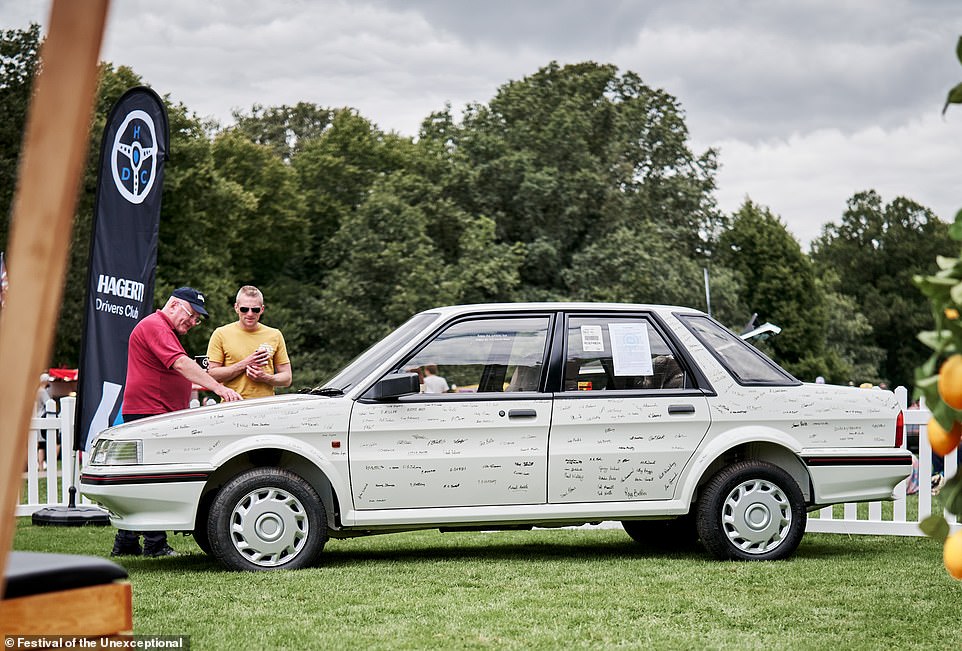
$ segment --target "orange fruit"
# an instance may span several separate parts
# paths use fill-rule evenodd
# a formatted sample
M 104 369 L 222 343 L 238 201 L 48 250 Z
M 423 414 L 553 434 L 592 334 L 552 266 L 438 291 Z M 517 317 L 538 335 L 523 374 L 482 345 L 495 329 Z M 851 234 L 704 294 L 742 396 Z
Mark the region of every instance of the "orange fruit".
M 962 354 L 954 354 L 947 359 L 941 366 L 938 377 L 938 392 L 944 402 L 954 409 L 962 409 Z
M 947 431 L 943 428 L 935 418 L 931 418 L 928 423 L 928 438 L 933 452 L 943 457 L 949 454 L 958 447 L 962 438 L 962 425 L 957 421 L 953 423 L 951 430 Z
M 943 554 L 944 564 L 948 572 L 953 578 L 962 580 L 962 529 L 950 535 L 946 540 L 944 545 Z

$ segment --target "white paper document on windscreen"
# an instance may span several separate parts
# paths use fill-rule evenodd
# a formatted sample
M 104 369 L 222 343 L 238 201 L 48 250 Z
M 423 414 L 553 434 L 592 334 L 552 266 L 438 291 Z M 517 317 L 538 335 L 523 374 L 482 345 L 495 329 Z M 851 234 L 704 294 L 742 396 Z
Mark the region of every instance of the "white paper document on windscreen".
M 616 324 L 608 324 L 615 376 L 648 376 L 653 375 L 652 360 L 648 335 L 647 325 L 642 323 L 632 323 Z

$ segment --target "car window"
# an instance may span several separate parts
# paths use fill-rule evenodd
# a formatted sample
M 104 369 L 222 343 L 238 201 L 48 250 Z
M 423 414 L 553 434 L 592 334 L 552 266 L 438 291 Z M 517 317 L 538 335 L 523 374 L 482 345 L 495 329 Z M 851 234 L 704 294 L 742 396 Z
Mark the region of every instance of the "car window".
M 323 386 L 337 389 L 345 390 L 365 378 L 379 365 L 387 361 L 388 356 L 396 352 L 399 345 L 403 345 L 421 330 L 425 329 L 431 322 L 438 318 L 438 313 L 423 313 L 414 316 L 386 337 L 370 347 L 353 360 L 335 376 L 326 382 Z
M 708 317 L 687 315 L 681 315 L 680 319 L 699 340 L 720 362 L 736 381 L 742 384 L 791 385 L 799 384 L 798 380 L 782 369 L 753 346 Z
M 397 370 L 418 372 L 422 380 L 422 393 L 465 392 L 538 391 L 543 370 L 549 323 L 549 316 L 509 317 L 464 320 L 447 327 Z
M 690 378 L 665 340 L 648 319 L 637 317 L 585 317 L 573 316 L 568 319 L 564 391 L 632 390 L 647 389 L 659 390 L 691 387 Z

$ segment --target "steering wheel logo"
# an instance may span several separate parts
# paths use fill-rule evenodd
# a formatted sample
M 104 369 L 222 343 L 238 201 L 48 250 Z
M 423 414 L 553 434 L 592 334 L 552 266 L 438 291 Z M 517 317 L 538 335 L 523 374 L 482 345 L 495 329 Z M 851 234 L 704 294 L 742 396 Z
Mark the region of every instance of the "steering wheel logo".
M 142 110 L 134 110 L 128 114 L 116 134 L 111 153 L 113 179 L 120 194 L 130 203 L 139 204 L 143 202 L 151 191 L 156 175 L 157 148 L 155 127 L 151 116 Z

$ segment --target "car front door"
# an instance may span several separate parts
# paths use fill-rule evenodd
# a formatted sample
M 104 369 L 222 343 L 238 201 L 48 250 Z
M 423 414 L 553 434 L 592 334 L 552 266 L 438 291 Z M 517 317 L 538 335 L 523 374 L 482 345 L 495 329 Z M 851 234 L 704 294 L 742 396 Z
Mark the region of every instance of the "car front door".
M 552 399 L 543 389 L 546 347 L 553 316 L 546 314 L 521 314 L 463 318 L 446 325 L 392 372 L 416 372 L 422 376 L 422 392 L 390 401 L 358 400 L 352 413 L 349 441 L 351 484 L 356 510 L 501 505 L 546 503 L 548 438 Z
M 556 395 L 550 441 L 548 502 L 559 503 L 671 499 L 675 495 L 680 473 L 709 428 L 710 420 L 708 401 L 695 385 L 695 378 L 685 361 L 649 314 L 584 315 L 570 314 L 565 321 L 565 364 L 562 391 Z

